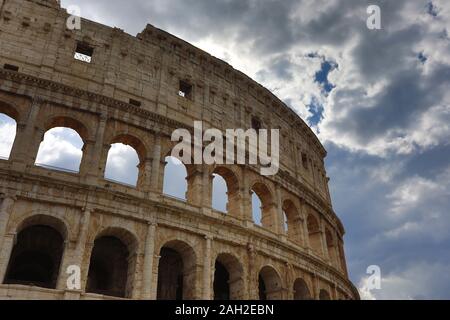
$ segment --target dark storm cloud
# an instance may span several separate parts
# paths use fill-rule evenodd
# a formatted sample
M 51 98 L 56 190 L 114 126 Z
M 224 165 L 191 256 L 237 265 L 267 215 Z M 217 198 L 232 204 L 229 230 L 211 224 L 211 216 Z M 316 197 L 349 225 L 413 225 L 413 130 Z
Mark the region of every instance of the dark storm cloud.
M 429 77 L 421 75 L 420 71 L 411 64 L 411 69 L 399 72 L 395 76 L 390 79 L 391 82 L 386 89 L 373 99 L 368 100 L 369 105 L 363 105 L 351 108 L 348 115 L 340 121 L 336 121 L 333 125 L 341 132 L 351 132 L 361 143 L 365 143 L 375 138 L 385 135 L 388 130 L 392 130 L 405 128 L 415 124 L 420 115 L 426 112 L 441 101 L 450 83 L 450 66 L 443 66 Z

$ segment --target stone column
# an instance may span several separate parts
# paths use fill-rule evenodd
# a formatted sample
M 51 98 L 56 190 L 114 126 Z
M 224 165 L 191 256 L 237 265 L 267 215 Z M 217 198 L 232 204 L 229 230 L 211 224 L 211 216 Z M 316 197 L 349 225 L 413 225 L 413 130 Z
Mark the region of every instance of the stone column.
M 98 181 L 101 181 L 105 176 L 105 172 L 107 161 L 109 151 L 111 147 L 111 145 L 102 143 L 102 146 L 99 148 L 101 149 L 100 153 L 99 168 L 97 177 Z
M 156 135 L 155 137 L 153 149 L 152 164 L 151 174 L 150 179 L 150 189 L 158 193 L 162 193 L 162 184 L 160 184 L 160 180 L 161 164 L 161 160 L 165 160 L 160 158 L 162 157 L 161 153 L 161 139 L 160 135 Z
M 98 184 L 98 179 L 103 177 L 104 171 L 104 167 L 106 164 L 106 158 L 105 159 L 105 164 L 103 164 L 103 171 L 102 168 L 102 164 L 101 162 L 103 154 L 103 146 L 104 134 L 106 126 L 107 119 L 106 115 L 101 115 L 99 121 L 95 139 L 95 141 L 86 141 L 86 145 L 85 152 L 83 152 L 83 156 L 80 168 L 80 175 L 84 178 L 86 183 L 93 184 Z M 107 157 L 108 152 L 106 152 L 106 156 Z
M 11 234 L 4 235 L 3 238 L 2 245 L 0 253 L 0 283 L 3 283 L 5 278 L 9 261 L 14 245 L 16 234 L 14 233 L 9 233 Z
M 326 239 L 325 227 L 322 219 L 321 217 L 319 222 L 320 224 L 320 236 L 322 247 L 323 253 L 323 257 L 326 259 L 330 260 L 330 257 L 328 251 Z
M 278 232 L 280 236 L 284 237 L 284 240 L 286 240 L 287 233 L 284 229 L 284 214 L 282 204 L 281 188 L 278 184 L 274 187 L 276 188 L 275 201 L 276 208 L 277 214 L 276 224 L 277 226 L 277 232 Z M 293 227 L 292 225 L 291 228 Z
M 305 200 L 301 199 L 300 202 L 300 207 L 301 215 L 303 218 L 302 229 L 303 227 L 303 246 L 308 249 L 309 252 L 311 250 L 309 240 L 309 233 L 307 224 L 308 222 L 307 217 L 308 219 L 308 215 L 306 211 L 306 205 Z
M 36 141 L 35 122 L 40 110 L 40 109 L 44 102 L 44 100 L 39 97 L 35 97 L 32 102 L 28 116 L 24 122 L 18 123 L 18 128 L 16 137 L 10 155 L 10 160 L 14 163 L 13 166 L 16 170 L 23 170 L 28 165 L 33 165 L 39 146 L 39 144 L 35 147 Z M 42 139 L 39 134 L 37 138 Z
M 203 208 L 211 208 L 212 206 L 212 196 L 213 180 L 214 176 L 210 173 L 207 166 L 203 166 L 202 169 L 203 190 L 202 195 L 202 204 Z
M 185 178 L 187 179 L 188 189 L 186 193 L 186 198 L 188 203 L 195 205 L 202 205 L 203 191 L 203 175 L 202 171 L 201 171 L 195 167 L 192 171 L 193 172 L 188 172 L 188 176 Z
M 16 200 L 14 197 L 6 196 L 5 196 L 2 201 L 0 208 L 0 250 L 2 246 L 2 240 L 5 235 L 7 226 L 11 212 L 12 207 L 13 207 Z
M 146 192 L 150 192 L 151 186 L 150 175 L 151 177 L 152 164 L 153 160 L 150 158 L 146 158 L 143 162 L 138 165 L 139 173 L 137 184 L 137 189 L 138 187 L 140 191 Z
M 249 243 L 247 246 L 248 258 L 248 270 L 247 289 L 249 296 L 245 298 L 247 299 L 254 300 L 258 300 L 259 299 L 258 290 L 258 273 L 257 275 L 258 270 L 255 269 L 256 255 L 256 251 L 253 245 Z
M 9 260 L 14 244 L 14 240 L 15 234 L 6 234 L 7 226 L 11 213 L 13 207 L 16 200 L 14 197 L 6 196 L 3 200 L 0 207 L 0 283 L 2 283 L 4 279 Z
M 143 271 L 143 277 L 141 297 L 144 300 L 152 300 L 153 271 L 153 263 L 155 252 L 154 254 L 155 238 L 155 233 L 157 224 L 153 222 L 149 222 L 148 229 L 145 244 L 145 251 Z
M 151 288 L 150 286 L 151 294 L 151 300 L 157 300 L 158 280 L 159 272 L 158 274 L 159 268 L 159 262 L 161 258 L 161 256 L 160 255 L 155 253 L 153 257 L 154 259 L 154 264 L 152 272 L 153 272 L 152 283 Z
M 213 238 L 210 236 L 205 236 L 205 250 L 204 255 L 203 276 L 203 299 L 205 300 L 209 300 L 212 298 L 211 293 L 211 277 L 212 279 L 211 270 L 211 247 Z
M 80 225 L 79 230 L 78 237 L 76 241 L 73 246 L 70 239 L 66 239 L 64 252 L 63 257 L 61 263 L 60 273 L 59 274 L 57 288 L 61 290 L 68 289 L 66 284 L 69 274 L 66 273 L 68 266 L 72 265 L 80 267 L 81 274 L 83 274 L 82 266 L 88 231 L 90 219 L 92 209 L 86 207 L 80 220 Z M 81 288 L 83 285 L 81 282 Z
M 320 291 L 319 280 L 317 274 L 314 273 L 313 277 L 313 281 L 314 299 L 316 300 L 320 300 Z

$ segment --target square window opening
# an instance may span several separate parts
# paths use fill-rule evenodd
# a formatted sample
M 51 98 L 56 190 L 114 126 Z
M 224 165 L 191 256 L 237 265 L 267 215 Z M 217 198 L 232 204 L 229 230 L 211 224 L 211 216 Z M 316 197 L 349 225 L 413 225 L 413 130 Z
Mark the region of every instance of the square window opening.
M 87 63 L 91 63 L 94 50 L 94 48 L 85 43 L 81 42 L 78 42 L 77 45 L 74 57 L 77 60 L 82 61 Z
M 260 131 L 258 130 L 262 129 L 262 125 L 260 120 L 256 117 L 252 117 L 251 122 L 252 129 L 257 130 L 255 131 Z
M 141 107 L 142 103 L 140 101 L 136 100 L 130 98 L 129 100 L 129 104 L 139 107 Z
M 19 67 L 15 65 L 8 64 L 4 64 L 4 69 L 6 70 L 15 71 L 15 72 L 19 71 Z
M 185 81 L 180 81 L 179 84 L 179 96 L 192 100 L 192 85 Z

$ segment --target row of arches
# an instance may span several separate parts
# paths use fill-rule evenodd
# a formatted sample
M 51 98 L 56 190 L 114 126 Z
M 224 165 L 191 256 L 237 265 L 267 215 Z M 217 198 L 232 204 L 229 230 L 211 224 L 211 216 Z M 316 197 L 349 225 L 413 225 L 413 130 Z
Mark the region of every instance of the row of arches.
M 336 244 L 338 239 L 335 231 L 329 229 L 325 230 L 321 227 L 318 219 L 312 215 L 308 216 L 306 222 L 298 206 L 291 200 L 283 200 L 280 208 L 274 191 L 261 181 L 254 182 L 247 190 L 243 189 L 242 183 L 235 171 L 225 166 L 217 166 L 212 172 L 210 203 L 212 208 L 231 216 L 242 218 L 247 215 L 246 211 L 251 211 L 250 216 L 254 223 L 278 234 L 282 233 L 291 241 L 310 248 L 319 255 L 330 259 L 337 267 L 342 268 L 340 257 L 342 253 Z M 85 155 L 85 143 L 92 134 L 88 134 L 88 130 L 80 121 L 67 117 L 57 116 L 46 123 L 47 130 L 39 147 L 35 161 L 36 165 L 76 172 L 80 171 L 80 166 Z M 134 186 L 138 188 L 146 182 L 146 160 L 147 148 L 142 141 L 129 133 L 118 133 L 108 141 L 107 147 L 102 149 L 104 154 L 105 162 L 103 177 L 107 180 Z M 195 166 L 186 166 L 178 159 L 170 156 L 165 151 L 166 156 L 164 160 L 162 193 L 186 202 L 191 202 L 203 192 L 198 185 L 204 185 L 204 179 L 199 182 Z M 0 130 L 14 130 L 14 112 L 3 115 L 1 119 L 6 119 Z M 247 192 L 251 193 L 249 209 L 242 204 Z M 14 140 L 8 139 L 12 149 Z M 10 132 L 1 136 L 12 136 Z M 2 107 L 0 111 L 7 110 Z M 5 151 L 5 155 L 10 153 Z
M 3 281 L 4 284 L 14 284 L 27 285 L 53 289 L 57 288 L 58 279 L 63 272 L 62 265 L 67 237 L 67 231 L 64 224 L 57 219 L 47 216 L 34 216 L 25 220 L 19 227 L 16 240 L 11 253 L 6 274 Z M 126 230 L 115 228 L 107 228 L 96 236 L 89 258 L 88 272 L 84 292 L 114 297 L 130 298 L 136 267 L 137 239 Z M 199 257 L 191 246 L 180 240 L 172 240 L 165 243 L 159 250 L 159 262 L 157 276 L 157 288 L 156 299 L 165 300 L 183 300 L 199 298 L 195 288 L 198 276 L 197 267 Z M 231 253 L 220 253 L 215 258 L 212 273 L 213 298 L 217 300 L 234 300 L 245 299 L 252 283 L 246 284 L 243 263 Z M 272 300 L 283 299 L 283 288 L 281 275 L 274 267 L 265 265 L 258 271 L 256 284 L 259 300 Z M 298 300 L 314 299 L 306 280 L 297 278 L 292 285 L 293 299 Z M 329 293 L 323 288 L 318 295 L 319 299 L 330 299 Z

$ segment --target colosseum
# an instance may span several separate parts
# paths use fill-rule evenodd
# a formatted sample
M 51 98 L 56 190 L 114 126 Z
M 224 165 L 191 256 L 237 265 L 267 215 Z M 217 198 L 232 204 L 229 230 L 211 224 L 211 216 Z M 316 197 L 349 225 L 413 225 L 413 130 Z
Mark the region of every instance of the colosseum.
M 16 121 L 16 135 L 9 157 L 0 160 L 0 280 L 0 299 L 140 299 L 144 300 L 205 299 L 263 300 L 284 299 L 359 299 L 358 291 L 349 280 L 343 246 L 344 227 L 332 208 L 324 162 L 326 152 L 316 136 L 301 118 L 268 90 L 231 66 L 176 37 L 150 25 L 134 37 L 121 30 L 83 19 L 80 30 L 69 30 L 66 23 L 69 15 L 57 0 L 0 0 L 0 112 Z M 186 165 L 186 187 L 185 200 L 164 194 L 163 187 L 168 158 L 174 145 L 170 136 L 175 129 L 182 128 L 192 131 L 196 120 L 211 128 L 275 128 L 280 130 L 280 169 L 275 176 L 261 176 L 257 165 Z M 54 128 L 68 128 L 75 131 L 83 141 L 81 164 L 77 172 L 37 165 L 36 157 L 45 133 Z M 137 184 L 129 185 L 105 178 L 105 169 L 111 145 L 121 143 L 133 148 L 139 157 Z M 226 212 L 212 208 L 212 185 L 215 176 L 221 176 L 227 184 Z M 80 266 L 80 288 L 68 288 L 69 266 Z M 261 224 L 256 224 L 253 218 L 252 198 L 255 194 L 261 201 Z

